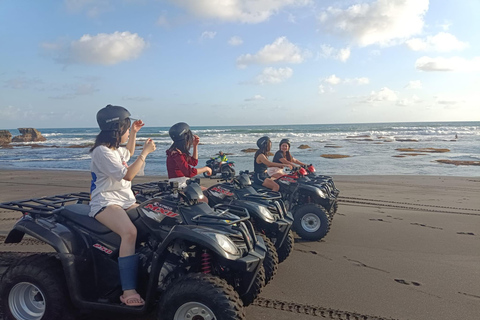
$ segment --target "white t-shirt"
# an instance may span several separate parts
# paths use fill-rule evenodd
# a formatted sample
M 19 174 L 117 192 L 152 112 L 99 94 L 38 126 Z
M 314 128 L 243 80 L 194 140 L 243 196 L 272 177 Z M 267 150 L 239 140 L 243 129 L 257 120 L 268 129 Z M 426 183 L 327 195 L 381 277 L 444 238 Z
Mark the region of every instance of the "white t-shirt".
M 105 146 L 97 146 L 91 154 L 91 171 L 92 179 L 90 193 L 91 191 L 90 211 L 89 216 L 93 217 L 98 211 L 104 207 L 111 205 L 118 205 L 125 209 L 133 205 L 136 201 L 133 193 L 131 189 L 131 182 L 123 179 L 127 172 L 128 167 L 127 162 L 130 158 L 130 153 L 126 148 L 122 147 L 115 150 L 110 149 Z

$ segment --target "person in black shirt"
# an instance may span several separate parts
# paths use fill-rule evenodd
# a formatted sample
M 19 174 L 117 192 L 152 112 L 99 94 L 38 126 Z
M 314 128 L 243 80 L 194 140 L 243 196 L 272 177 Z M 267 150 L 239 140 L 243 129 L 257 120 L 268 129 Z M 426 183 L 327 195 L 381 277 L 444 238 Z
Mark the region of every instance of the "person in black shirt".
M 275 154 L 273 160 L 274 163 L 279 163 L 293 167 L 293 165 L 305 165 L 304 163 L 296 159 L 291 155 L 290 151 L 290 143 L 289 139 L 282 139 L 279 144 L 279 150 Z M 267 169 L 267 172 L 271 178 L 278 178 L 285 174 L 282 169 L 278 169 L 277 167 L 272 167 Z
M 282 168 L 285 166 L 292 168 L 292 165 L 272 162 L 268 160 L 268 153 L 271 149 L 271 141 L 269 137 L 265 136 L 257 140 L 257 145 L 260 149 L 255 153 L 254 164 L 254 176 L 253 178 L 254 182 L 275 191 L 279 191 L 279 186 L 273 179 L 268 177 L 267 168 L 271 167 L 275 167 Z

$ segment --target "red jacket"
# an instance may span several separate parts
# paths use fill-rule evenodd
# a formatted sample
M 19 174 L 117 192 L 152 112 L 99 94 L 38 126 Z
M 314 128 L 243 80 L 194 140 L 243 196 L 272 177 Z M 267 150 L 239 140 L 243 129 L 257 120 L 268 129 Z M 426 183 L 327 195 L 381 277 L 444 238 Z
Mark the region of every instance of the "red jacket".
M 197 175 L 197 168 L 193 168 L 198 164 L 198 160 L 191 157 L 186 158 L 188 157 L 184 154 L 179 152 L 171 152 L 168 150 L 166 151 L 167 157 L 166 164 L 167 166 L 168 178 L 188 177 L 189 178 L 193 177 Z

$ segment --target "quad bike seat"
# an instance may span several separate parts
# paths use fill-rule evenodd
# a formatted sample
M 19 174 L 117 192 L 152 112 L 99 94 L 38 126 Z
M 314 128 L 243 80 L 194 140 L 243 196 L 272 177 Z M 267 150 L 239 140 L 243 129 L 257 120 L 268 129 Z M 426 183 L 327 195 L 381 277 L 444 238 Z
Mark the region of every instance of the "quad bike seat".
M 110 229 L 99 222 L 95 219 L 89 216 L 90 206 L 86 204 L 72 204 L 64 207 L 59 211 L 59 215 L 65 218 L 78 224 L 92 232 L 99 234 L 104 234 L 112 232 Z M 133 222 L 135 220 L 140 216 L 135 208 L 126 212 Z

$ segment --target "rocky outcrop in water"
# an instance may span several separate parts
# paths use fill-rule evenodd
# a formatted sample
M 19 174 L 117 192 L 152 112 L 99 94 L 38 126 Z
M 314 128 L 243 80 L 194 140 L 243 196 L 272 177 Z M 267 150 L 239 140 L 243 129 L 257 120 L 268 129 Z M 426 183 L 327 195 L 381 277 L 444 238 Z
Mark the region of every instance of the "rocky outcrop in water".
M 33 128 L 18 128 L 19 132 L 20 131 L 21 135 L 13 137 L 11 142 L 35 142 L 46 141 L 47 139 L 41 135 L 41 133 L 37 130 Z
M 0 130 L 0 145 L 6 145 L 10 143 L 12 139 L 12 137 L 11 133 L 7 130 Z

